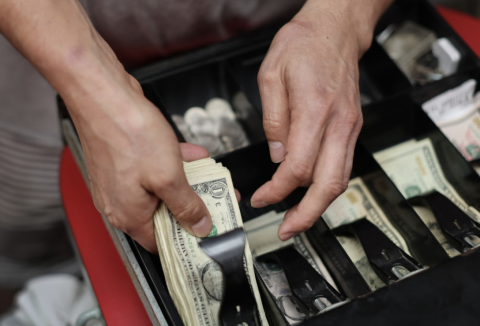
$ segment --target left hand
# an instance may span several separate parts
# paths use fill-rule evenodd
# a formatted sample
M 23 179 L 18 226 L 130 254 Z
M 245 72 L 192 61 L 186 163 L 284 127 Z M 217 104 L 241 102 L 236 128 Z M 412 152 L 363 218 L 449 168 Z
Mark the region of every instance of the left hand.
M 273 41 L 259 72 L 258 79 L 263 108 L 264 126 L 270 149 L 271 159 L 275 162 L 282 162 L 271 180 L 258 189 L 252 197 L 252 207 L 262 207 L 281 201 L 299 186 L 310 186 L 305 196 L 300 203 L 288 211 L 278 232 L 279 238 L 285 241 L 311 227 L 336 197 L 346 190 L 351 172 L 355 145 L 363 123 L 360 102 L 358 60 L 371 43 L 375 21 L 383 10 L 379 5 L 387 6 L 392 1 L 386 0 L 309 0 L 295 17 L 279 31 Z

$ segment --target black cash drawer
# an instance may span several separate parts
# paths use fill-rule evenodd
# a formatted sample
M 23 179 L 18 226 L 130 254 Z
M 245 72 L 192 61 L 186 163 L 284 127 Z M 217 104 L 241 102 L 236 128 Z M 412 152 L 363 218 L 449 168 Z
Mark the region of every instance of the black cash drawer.
M 457 73 L 423 86 L 412 86 L 407 78 L 375 40 L 359 64 L 361 92 L 371 98 L 371 104 L 363 106 L 365 124 L 356 149 L 352 177 L 362 177 L 363 181 L 391 222 L 405 239 L 415 259 L 429 268 L 422 272 L 372 292 L 322 218 L 307 234 L 344 296 L 351 300 L 347 303 L 302 323 L 302 325 L 441 325 L 478 324 L 480 319 L 480 272 L 480 251 L 475 249 L 450 259 L 440 245 L 373 158 L 373 153 L 408 140 L 429 137 L 432 141 L 447 179 L 468 204 L 480 210 L 480 178 L 460 154 L 422 110 L 419 104 L 471 78 L 480 80 L 480 61 L 427 1 L 403 0 L 395 3 L 378 22 L 376 36 L 392 23 L 397 24 L 410 19 L 434 31 L 438 37 L 448 37 L 463 56 Z M 250 141 L 250 146 L 220 155 L 215 158 L 230 170 L 235 187 L 243 194 L 240 207 L 244 221 L 255 218 L 271 210 L 284 211 L 299 202 L 306 191 L 300 188 L 281 203 L 262 209 L 252 209 L 249 204 L 251 195 L 261 185 L 270 179 L 277 167 L 270 159 L 267 145 L 261 126 L 262 110 L 257 81 L 257 72 L 279 25 L 268 28 L 150 65 L 132 72 L 142 85 L 146 97 L 157 106 L 171 123 L 180 140 L 185 140 L 171 119 L 174 114 L 182 115 L 190 106 L 203 106 L 210 97 L 220 97 L 230 102 L 238 91 L 243 91 L 257 114 L 242 122 Z M 127 236 L 129 242 L 152 291 L 169 325 L 179 326 L 183 324 L 168 292 L 158 256 L 151 255 Z M 63 119 L 69 119 L 68 112 L 61 106 L 60 112 Z M 384 192 L 387 187 L 389 195 Z

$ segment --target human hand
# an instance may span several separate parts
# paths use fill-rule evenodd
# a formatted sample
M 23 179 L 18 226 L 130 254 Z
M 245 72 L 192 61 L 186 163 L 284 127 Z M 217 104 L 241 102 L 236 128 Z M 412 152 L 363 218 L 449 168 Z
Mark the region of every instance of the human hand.
M 154 235 L 153 214 L 162 199 L 176 218 L 189 232 L 197 236 L 206 236 L 212 228 L 210 215 L 204 203 L 188 184 L 183 168 L 182 160 L 190 161 L 208 157 L 208 152 L 202 147 L 191 144 L 179 144 L 173 130 L 158 109 L 144 97 L 139 83 L 122 68 L 112 55 L 103 65 L 105 71 L 100 74 L 93 72 L 101 82 L 87 87 L 71 87 L 61 93 L 70 112 L 81 141 L 88 173 L 93 200 L 98 210 L 103 213 L 114 227 L 127 233 L 149 251 L 156 252 L 157 248 Z
M 391 1 L 385 0 L 363 1 L 327 0 L 321 1 L 309 0 L 295 17 L 278 32 L 272 43 L 258 75 L 259 86 L 262 100 L 264 127 L 269 144 L 272 162 L 282 162 L 271 180 L 258 189 L 252 197 L 252 207 L 262 207 L 281 201 L 299 186 L 309 186 L 307 193 L 300 203 L 288 211 L 278 232 L 279 238 L 285 241 L 311 227 L 333 200 L 347 188 L 352 166 L 354 149 L 362 124 L 362 114 L 360 105 L 358 60 L 370 45 L 376 19 Z

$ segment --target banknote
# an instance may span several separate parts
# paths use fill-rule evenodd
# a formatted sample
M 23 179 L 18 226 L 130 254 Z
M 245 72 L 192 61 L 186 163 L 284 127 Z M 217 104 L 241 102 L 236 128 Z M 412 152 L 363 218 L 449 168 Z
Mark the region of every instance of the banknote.
M 454 145 L 460 152 L 464 156 L 467 161 L 471 161 L 480 158 L 480 101 L 478 102 L 474 102 L 469 104 L 463 115 L 441 123 L 437 123 L 437 125 L 445 135 Z
M 311 245 L 304 233 L 300 234 L 287 241 L 283 242 L 277 236 L 278 229 L 284 218 L 285 212 L 277 213 L 273 210 L 261 216 L 246 222 L 244 226 L 251 248 L 255 266 L 267 289 L 271 293 L 275 299 L 275 304 L 281 311 L 290 325 L 295 325 L 306 319 L 306 315 L 300 310 L 292 296 L 288 282 L 281 266 L 270 262 L 262 262 L 255 260 L 255 258 L 266 253 L 271 252 L 292 244 L 305 258 L 315 270 L 323 276 L 325 280 L 335 287 L 334 282 L 320 258 Z
M 351 223 L 361 218 L 365 218 L 377 226 L 391 241 L 408 254 L 411 255 L 405 240 L 391 223 L 385 214 L 376 202 L 361 178 L 359 177 L 350 180 L 347 190 L 334 201 L 327 209 L 323 217 L 328 226 L 333 229 L 343 225 Z M 372 290 L 385 286 L 385 283 L 379 278 L 370 265 L 359 239 L 355 235 L 351 234 L 347 235 L 342 234 L 336 236 L 340 243 L 354 263 L 357 268 Z
M 422 108 L 468 161 L 480 158 L 480 92 L 475 93 L 477 82 L 473 78 L 460 85 L 434 97 L 422 104 Z
M 411 198 L 417 196 L 436 190 L 445 196 L 474 220 L 480 221 L 480 213 L 474 208 L 469 206 L 461 197 L 445 177 L 442 169 L 435 152 L 432 141 L 428 138 L 418 141 L 409 141 L 405 143 L 397 145 L 374 154 L 375 158 L 391 179 L 405 198 Z M 414 207 L 419 216 L 432 232 L 437 239 L 442 245 L 449 255 L 453 256 L 459 254 L 452 247 L 440 231 L 440 228 L 430 210 L 418 207 Z M 475 244 L 480 243 L 479 239 L 471 239 Z
M 160 257 L 168 288 L 180 316 L 186 325 L 197 325 L 208 326 L 220 325 L 219 314 L 223 289 L 223 276 L 219 266 L 203 252 L 199 246 L 200 239 L 189 234 L 175 219 L 163 203 L 156 212 L 154 217 L 156 238 Z M 229 171 L 211 159 L 206 159 L 195 162 L 184 164 L 188 182 L 206 205 L 212 217 L 213 227 L 208 237 L 213 237 L 235 229 L 243 225 Z M 252 256 L 247 242 L 244 258 L 244 266 L 258 307 L 261 325 L 268 325 L 254 274 Z

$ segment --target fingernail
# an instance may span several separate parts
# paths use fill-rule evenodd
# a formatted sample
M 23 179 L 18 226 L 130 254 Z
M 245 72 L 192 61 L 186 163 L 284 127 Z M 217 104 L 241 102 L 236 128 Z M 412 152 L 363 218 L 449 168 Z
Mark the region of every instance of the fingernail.
M 204 216 L 201 220 L 192 226 L 192 230 L 194 234 L 198 237 L 204 237 L 208 235 L 212 229 L 212 223 L 211 219 L 206 216 Z
M 292 238 L 297 234 L 293 232 L 289 232 L 289 233 L 282 234 L 279 236 L 280 240 L 285 241 L 286 241 Z
M 285 156 L 285 149 L 284 145 L 280 142 L 276 141 L 270 141 L 268 142 L 270 153 L 271 159 L 274 163 L 278 163 L 284 160 Z
M 269 204 L 264 201 L 251 201 L 251 206 L 254 208 L 262 208 L 269 205 Z

